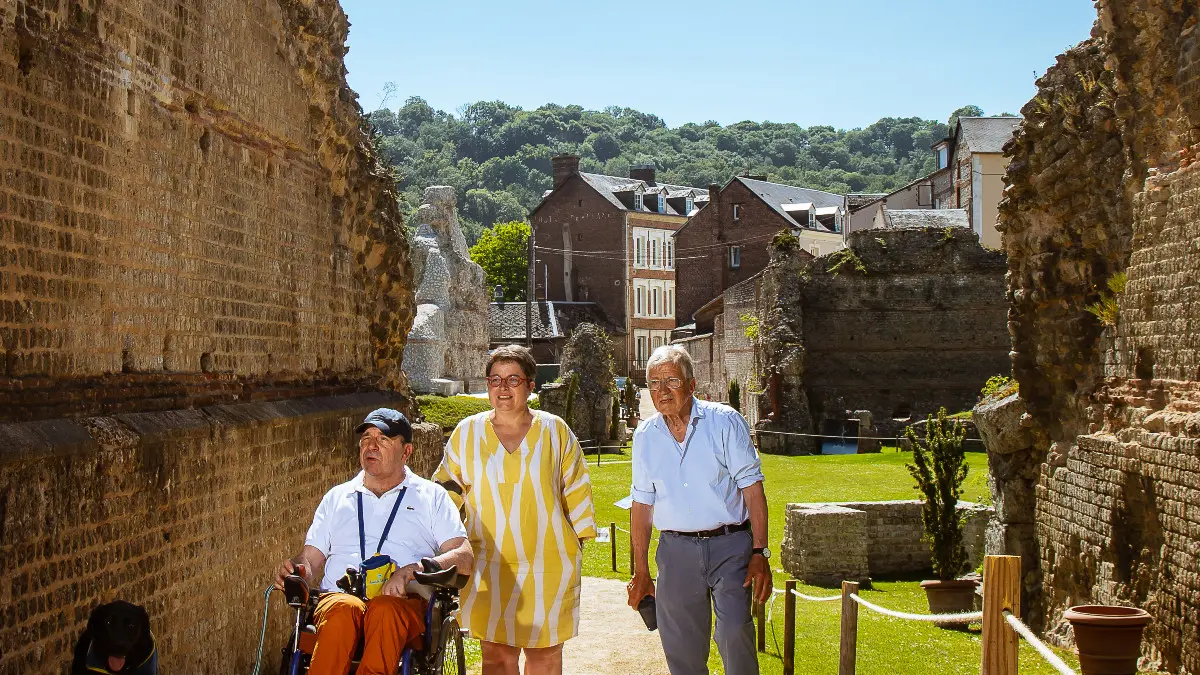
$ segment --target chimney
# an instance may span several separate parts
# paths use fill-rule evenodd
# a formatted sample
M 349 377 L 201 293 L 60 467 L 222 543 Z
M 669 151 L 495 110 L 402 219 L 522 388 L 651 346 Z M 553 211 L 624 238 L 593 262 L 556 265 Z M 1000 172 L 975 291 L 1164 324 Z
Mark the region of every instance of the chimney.
M 554 177 L 554 189 L 560 188 L 570 177 L 579 173 L 579 168 L 580 156 L 572 154 L 563 154 L 551 157 Z
M 647 185 L 652 187 L 656 186 L 655 177 L 656 179 L 656 169 L 654 164 L 640 164 L 636 165 L 631 165 L 629 169 L 629 178 L 644 181 Z

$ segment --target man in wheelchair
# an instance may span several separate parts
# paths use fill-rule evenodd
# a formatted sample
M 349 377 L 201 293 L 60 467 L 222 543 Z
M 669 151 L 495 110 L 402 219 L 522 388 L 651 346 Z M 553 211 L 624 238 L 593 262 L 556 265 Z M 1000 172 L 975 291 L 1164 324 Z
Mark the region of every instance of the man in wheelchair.
M 330 490 L 318 505 L 302 551 L 296 556 L 281 563 L 276 574 L 276 588 L 283 589 L 286 576 L 297 575 L 311 586 L 319 579 L 321 591 L 343 591 L 321 593 L 311 619 L 317 633 L 308 672 L 312 675 L 346 675 L 361 643 L 360 675 L 395 675 L 405 647 L 419 647 L 425 627 L 426 601 L 412 584 L 415 573 L 455 567 L 458 575 L 470 574 L 475 560 L 458 510 L 443 487 L 415 475 L 404 465 L 413 452 L 411 425 L 399 411 L 383 408 L 371 412 L 357 428 L 361 471 L 355 478 Z M 421 560 L 431 558 L 422 571 Z

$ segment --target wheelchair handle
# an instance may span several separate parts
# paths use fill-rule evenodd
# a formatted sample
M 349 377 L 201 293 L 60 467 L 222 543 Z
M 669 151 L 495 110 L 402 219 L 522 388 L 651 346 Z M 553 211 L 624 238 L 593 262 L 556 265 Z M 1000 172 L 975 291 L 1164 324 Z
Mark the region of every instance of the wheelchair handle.
M 287 604 L 292 607 L 298 609 L 308 606 L 310 594 L 310 588 L 304 578 L 295 574 L 291 574 L 284 577 L 284 593 Z

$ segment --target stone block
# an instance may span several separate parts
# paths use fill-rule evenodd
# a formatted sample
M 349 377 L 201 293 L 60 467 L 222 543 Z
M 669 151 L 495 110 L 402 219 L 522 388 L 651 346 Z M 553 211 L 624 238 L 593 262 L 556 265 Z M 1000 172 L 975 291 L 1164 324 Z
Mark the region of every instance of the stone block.
M 808 584 L 827 586 L 834 586 L 845 580 L 865 582 L 869 580 L 867 516 L 863 511 L 831 504 L 788 504 L 786 516 L 786 529 L 781 552 L 781 565 L 794 577 Z
M 1028 428 L 1021 423 L 1022 417 L 1026 412 L 1024 403 L 1016 392 L 1002 399 L 983 399 L 972 411 L 975 424 L 988 452 L 1004 455 L 1029 449 L 1032 444 L 1032 437 Z
M 429 388 L 428 393 L 431 393 L 443 396 L 451 396 L 463 393 L 463 382 L 458 380 L 452 380 L 441 378 L 434 378 L 429 381 Z

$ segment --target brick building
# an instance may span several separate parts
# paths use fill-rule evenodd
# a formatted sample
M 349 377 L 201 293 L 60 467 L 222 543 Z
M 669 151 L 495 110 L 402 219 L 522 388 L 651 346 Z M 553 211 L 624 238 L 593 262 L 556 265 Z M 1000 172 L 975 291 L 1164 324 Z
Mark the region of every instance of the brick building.
M 593 302 L 625 333 L 616 337 L 619 347 L 617 369 L 620 374 L 636 373 L 654 348 L 670 341 L 670 332 L 676 326 L 675 243 L 672 235 L 708 197 L 702 189 L 657 183 L 653 165 L 631 166 L 628 178 L 580 172 L 577 155 L 554 156 L 554 187 L 531 214 L 535 251 L 534 270 L 536 298 L 554 301 Z
M 799 237 L 802 249 L 817 257 L 844 248 L 842 231 L 845 215 L 843 196 L 818 190 L 773 183 L 749 177 L 736 177 L 723 187 L 709 186 L 709 200 L 675 235 L 679 275 L 689 281 L 678 290 L 677 322 L 682 326 L 690 323 L 693 312 L 723 293 L 728 288 L 754 276 L 765 268 L 769 260 L 767 246 L 773 236 L 782 230 L 789 230 Z

